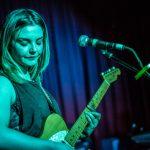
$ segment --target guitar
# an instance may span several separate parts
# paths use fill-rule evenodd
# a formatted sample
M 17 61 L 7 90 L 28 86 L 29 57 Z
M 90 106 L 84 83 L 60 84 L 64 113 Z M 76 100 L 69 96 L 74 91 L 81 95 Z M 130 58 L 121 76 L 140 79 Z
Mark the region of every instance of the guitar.
M 41 136 L 39 137 L 42 139 L 48 139 L 57 142 L 61 142 L 63 141 L 72 147 L 74 147 L 76 143 L 80 137 L 83 131 L 88 123 L 87 118 L 86 120 L 85 112 L 89 112 L 91 110 L 88 108 L 92 108 L 96 109 L 99 105 L 103 97 L 107 91 L 110 86 L 111 83 L 117 80 L 118 75 L 122 74 L 121 73 L 120 69 L 113 67 L 107 71 L 106 72 L 101 74 L 103 78 L 103 82 L 102 84 L 94 96 L 90 101 L 81 114 L 70 130 L 68 129 L 66 124 L 62 117 L 59 115 L 55 113 L 52 114 L 48 116 L 45 123 L 43 132 Z

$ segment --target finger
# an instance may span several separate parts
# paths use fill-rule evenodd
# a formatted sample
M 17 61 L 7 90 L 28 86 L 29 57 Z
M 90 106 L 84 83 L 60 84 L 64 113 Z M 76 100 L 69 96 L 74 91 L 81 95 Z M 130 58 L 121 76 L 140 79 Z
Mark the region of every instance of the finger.
M 88 118 L 89 116 L 90 122 L 89 123 L 91 127 L 95 128 L 97 125 L 99 121 L 99 119 L 95 118 L 89 111 L 87 114 Z
M 93 121 L 98 120 L 99 121 L 101 116 L 100 113 L 94 112 L 88 112 L 87 114 Z
M 87 117 L 88 116 L 93 120 L 95 118 L 91 112 L 86 112 Z
M 92 117 L 91 120 L 92 120 L 92 124 L 91 125 L 95 127 L 99 124 L 100 120 L 100 116 L 101 117 L 99 114 L 96 118 L 93 114 L 93 118 L 90 114 L 90 117 Z
M 100 120 L 101 116 L 101 113 L 97 112 L 91 112 L 92 115 L 96 118 Z
M 98 112 L 91 112 L 93 111 L 89 112 L 92 113 L 92 114 L 97 116 L 102 115 Z
M 90 112 L 88 112 L 88 116 L 91 118 L 92 122 L 95 120 L 95 116 Z
M 84 113 L 86 114 L 86 117 L 89 123 L 92 123 L 92 120 L 88 112 Z

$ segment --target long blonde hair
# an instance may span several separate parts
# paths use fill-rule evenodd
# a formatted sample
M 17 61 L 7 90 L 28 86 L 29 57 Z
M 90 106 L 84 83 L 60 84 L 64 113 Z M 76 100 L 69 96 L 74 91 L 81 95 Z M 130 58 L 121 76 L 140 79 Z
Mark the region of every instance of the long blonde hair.
M 0 35 L 0 70 L 12 80 L 18 83 L 22 83 L 25 81 L 23 77 L 24 75 L 19 66 L 12 57 L 10 53 L 10 46 L 12 39 L 17 31 L 23 27 L 29 25 L 39 25 L 43 30 L 44 37 L 43 40 L 43 51 L 39 59 L 37 64 L 32 67 L 29 68 L 29 72 L 32 80 L 38 80 L 36 81 L 40 82 L 40 77 L 42 73 L 45 69 L 49 63 L 50 56 L 49 43 L 48 34 L 47 29 L 45 23 L 43 19 L 38 13 L 33 10 L 29 9 L 18 9 L 13 11 L 7 16 L 2 28 Z

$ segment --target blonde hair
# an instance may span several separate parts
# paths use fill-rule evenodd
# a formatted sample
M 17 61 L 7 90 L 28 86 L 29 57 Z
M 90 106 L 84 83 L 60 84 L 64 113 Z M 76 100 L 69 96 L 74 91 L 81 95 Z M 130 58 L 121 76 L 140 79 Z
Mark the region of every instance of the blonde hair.
M 18 9 L 13 11 L 7 16 L 1 31 L 0 36 L 0 66 L 1 72 L 2 72 L 7 76 L 14 81 L 18 83 L 22 83 L 25 82 L 24 75 L 19 66 L 12 57 L 10 53 L 10 46 L 12 39 L 17 31 L 25 26 L 30 25 L 39 25 L 43 30 L 43 51 L 39 59 L 38 58 L 38 63 L 32 67 L 29 68 L 29 72 L 31 77 L 31 80 L 35 80 L 39 82 L 41 82 L 41 75 L 42 73 L 46 68 L 49 63 L 50 56 L 49 43 L 48 34 L 47 29 L 45 23 L 43 19 L 38 13 L 33 10 L 29 9 Z

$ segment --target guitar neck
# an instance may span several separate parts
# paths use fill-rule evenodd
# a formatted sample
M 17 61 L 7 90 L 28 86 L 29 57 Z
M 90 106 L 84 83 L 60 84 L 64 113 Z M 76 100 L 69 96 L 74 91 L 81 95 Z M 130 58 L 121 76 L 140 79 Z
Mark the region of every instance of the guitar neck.
M 65 141 L 71 145 L 73 148 L 75 144 L 81 135 L 87 124 L 88 123 L 86 118 L 85 113 L 86 112 L 91 111 L 87 108 L 90 107 L 96 109 L 99 105 L 103 97 L 108 89 L 110 85 L 107 81 L 104 80 L 102 84 L 94 96 L 90 101 L 87 106 L 83 111 L 80 116 L 75 123 L 71 129 L 68 133 L 65 138 Z

